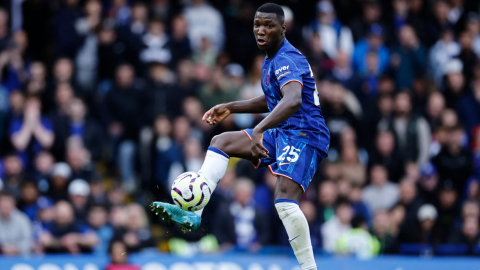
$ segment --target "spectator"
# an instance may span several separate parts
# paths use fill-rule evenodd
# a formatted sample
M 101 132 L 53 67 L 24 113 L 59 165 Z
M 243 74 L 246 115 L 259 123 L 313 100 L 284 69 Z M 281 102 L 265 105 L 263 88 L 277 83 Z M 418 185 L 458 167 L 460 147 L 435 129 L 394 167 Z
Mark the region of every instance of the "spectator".
M 400 182 L 399 186 L 400 190 L 400 202 L 405 209 L 404 218 L 400 228 L 399 241 L 403 243 L 413 242 L 414 239 L 411 233 L 411 228 L 414 228 L 417 224 L 417 216 L 418 210 L 423 204 L 423 199 L 418 196 L 418 192 L 414 182 L 409 179 L 405 179 Z
M 107 267 L 106 270 L 139 270 L 140 268 L 127 262 L 128 260 L 127 246 L 121 241 L 114 241 L 110 244 L 108 252 L 110 256 L 111 262 Z
M 17 208 L 27 215 L 31 221 L 35 220 L 38 214 L 39 208 L 37 203 L 40 193 L 37 186 L 35 182 L 31 181 L 24 181 L 21 186 L 20 196 Z
M 312 202 L 308 201 L 304 201 L 300 202 L 300 208 L 304 214 L 306 218 L 309 225 L 310 232 L 310 236 L 312 243 L 312 247 L 321 247 L 322 243 L 321 234 L 321 224 L 317 217 L 315 206 Z
M 459 59 L 455 58 L 450 60 L 446 63 L 445 70 L 445 88 L 444 93 L 447 103 L 447 108 L 455 108 L 459 99 L 465 91 L 467 84 L 465 77 L 462 73 L 464 69 L 463 64 Z
M 468 254 L 472 254 L 474 247 L 480 245 L 479 223 L 478 218 L 468 217 L 463 220 L 462 228 L 461 226 L 461 232 L 454 231 L 450 237 L 448 242 L 454 244 L 466 244 L 468 247 Z
M 107 223 L 108 219 L 108 215 L 107 211 L 104 206 L 99 205 L 95 205 L 89 208 L 87 219 L 88 224 L 95 232 L 98 236 L 99 242 L 93 249 L 93 254 L 98 255 L 104 255 L 108 253 L 108 249 L 111 238 L 112 239 L 114 231 L 111 226 Z
M 427 27 L 425 32 L 428 37 L 427 42 L 427 46 L 429 47 L 435 43 L 440 37 L 442 29 L 448 28 L 452 28 L 453 26 L 448 19 L 448 15 L 450 11 L 450 6 L 448 0 L 439 0 L 434 3 L 434 10 L 433 12 L 434 18 L 428 22 Z
M 149 230 L 149 226 L 147 216 L 144 209 L 138 204 L 133 203 L 126 206 L 125 210 L 125 227 L 116 229 L 114 236 L 112 241 L 119 240 L 123 241 L 127 248 L 128 252 L 138 252 L 145 248 L 150 247 L 154 247 L 155 243 Z
M 30 97 L 26 100 L 24 114 L 23 118 L 12 119 L 10 126 L 10 138 L 11 142 L 21 157 L 24 164 L 29 164 L 29 152 L 37 153 L 43 150 L 47 150 L 52 147 L 55 139 L 52 123 L 50 119 L 41 115 L 41 103 L 39 99 L 35 97 Z
M 333 181 L 325 180 L 319 186 L 317 199 L 317 207 L 316 205 L 318 219 L 319 219 L 321 223 L 325 223 L 335 216 L 334 209 L 334 205 L 337 200 L 338 196 L 338 190 L 336 185 Z
M 429 95 L 427 103 L 426 114 L 426 118 L 430 125 L 430 129 L 433 131 L 437 129 L 436 128 L 440 126 L 441 122 L 441 116 L 444 111 L 446 106 L 446 102 L 444 96 L 439 92 L 434 92 Z
M 435 244 L 433 245 L 440 243 L 442 235 L 435 225 L 436 225 L 437 218 L 438 216 L 436 208 L 432 205 L 426 204 L 420 207 L 417 214 L 418 218 L 419 225 L 419 229 L 415 230 L 416 234 L 412 234 L 414 235 L 412 239 L 414 243 Z
M 466 30 L 469 31 L 473 38 L 473 49 L 478 58 L 479 56 L 480 58 L 480 17 L 477 13 L 473 12 L 468 13 L 468 18 L 466 24 Z
M 351 228 L 351 223 L 353 216 L 353 210 L 348 201 L 344 200 L 339 200 L 336 205 L 335 212 L 335 216 L 328 221 L 323 224 L 321 228 L 321 231 L 323 243 L 323 249 L 328 252 L 333 252 L 335 248 L 335 244 L 340 238 L 343 233 L 348 232 Z
M 445 180 L 442 184 L 439 190 L 438 195 L 438 214 L 439 218 L 437 224 L 437 226 L 443 242 L 447 241 L 448 234 L 454 229 L 456 219 L 459 215 L 459 210 L 457 206 L 458 192 L 454 188 L 453 184 L 451 180 Z
M 24 180 L 25 176 L 24 170 L 24 166 L 21 159 L 18 155 L 12 153 L 6 155 L 3 161 L 3 170 L 4 172 L 2 178 L 2 190 L 12 194 L 16 199 L 20 192 L 20 188 L 21 184 Z
M 426 203 L 433 204 L 437 205 L 437 199 L 436 197 L 438 192 L 439 184 L 439 177 L 438 172 L 435 166 L 431 162 L 427 162 L 421 167 L 420 178 L 418 183 L 418 187 L 420 195 L 424 198 Z
M 440 174 L 444 180 L 449 179 L 453 182 L 454 188 L 459 192 L 463 191 L 467 180 L 473 173 L 471 154 L 467 150 L 462 147 L 462 139 L 464 132 L 462 127 L 458 126 L 453 126 L 450 130 L 448 134 L 447 144 L 443 147 L 440 152 L 432 161 L 438 169 Z
M 15 199 L 11 194 L 5 193 L 0 193 L 0 250 L 2 254 L 9 255 L 16 255 L 20 254 L 25 255 L 30 253 L 32 248 L 32 223 L 25 214 L 16 209 L 15 204 Z
M 465 131 L 471 140 L 474 134 L 474 129 L 480 125 L 480 75 L 479 68 L 477 68 L 477 74 L 471 84 L 471 90 L 462 95 L 458 101 L 456 107 L 456 111 L 458 115 L 459 120 L 465 125 Z
M 221 14 L 205 0 L 196 0 L 186 7 L 183 13 L 188 25 L 188 36 L 191 42 L 192 48 L 195 51 L 199 51 L 202 45 L 202 41 L 205 37 L 212 42 L 212 45 L 216 52 L 220 52 L 223 48 L 225 40 L 224 25 Z
M 145 49 L 142 50 L 139 55 L 140 60 L 145 63 L 156 62 L 167 64 L 172 60 L 172 45 L 169 37 L 166 33 L 165 26 L 161 20 L 155 19 L 150 21 L 147 32 L 142 38 Z
M 72 204 L 75 213 L 75 217 L 78 222 L 85 223 L 87 220 L 87 211 L 89 207 L 89 202 L 90 188 L 88 184 L 85 180 L 81 179 L 75 179 L 68 185 L 69 200 Z
M 107 126 L 108 134 L 115 151 L 117 159 L 116 163 L 120 171 L 120 176 L 126 190 L 132 193 L 136 187 L 135 177 L 136 178 L 134 166 L 135 162 L 136 142 L 140 128 L 142 127 L 145 113 L 141 104 L 143 104 L 143 97 L 139 90 L 134 88 L 134 71 L 132 66 L 128 64 L 123 64 L 116 68 L 116 87 L 107 93 L 104 100 L 103 111 L 103 121 Z
M 72 98 L 67 106 L 67 118 L 58 123 L 56 129 L 56 143 L 58 146 L 60 152 L 65 156 L 67 141 L 70 136 L 76 136 L 90 153 L 93 160 L 99 160 L 102 153 L 102 132 L 96 121 L 87 115 L 88 109 L 84 101 L 78 98 Z
M 412 107 L 411 96 L 406 92 L 400 92 L 395 97 L 395 115 L 390 124 L 390 129 L 395 133 L 398 148 L 401 152 L 403 157 L 408 161 L 412 161 L 419 165 L 427 161 L 429 157 L 430 131 L 428 124 L 423 117 L 415 115 L 412 111 Z
M 76 34 L 81 38 L 83 42 L 79 42 L 79 47 L 75 57 L 76 71 L 76 80 L 77 84 L 85 95 L 89 96 L 92 94 L 97 77 L 97 72 L 98 62 L 97 58 L 98 40 L 95 31 L 101 24 L 102 4 L 100 0 L 90 0 L 85 3 L 85 17 L 80 18 L 75 21 L 75 26 Z
M 409 25 L 405 25 L 401 27 L 399 35 L 399 46 L 393 50 L 390 62 L 392 67 L 395 71 L 396 75 L 397 86 L 399 89 L 408 88 L 412 88 L 412 84 L 415 77 L 418 77 L 424 74 L 427 62 L 426 53 L 425 49 L 420 43 L 413 27 Z
M 213 231 L 222 249 L 229 249 L 234 245 L 252 251 L 257 251 L 263 245 L 267 244 L 270 240 L 269 224 L 268 220 L 262 218 L 263 212 L 255 206 L 252 198 L 254 191 L 254 185 L 252 181 L 248 179 L 237 179 L 234 188 L 235 192 L 233 201 L 220 207 L 216 215 L 224 218 L 215 223 Z
M 380 245 L 379 253 L 384 254 L 389 254 L 396 253 L 398 249 L 398 241 L 396 236 L 392 231 L 392 221 L 389 214 L 386 210 L 380 210 L 375 213 L 373 223 L 371 231 L 372 231 L 372 235 L 376 237 L 379 241 Z
M 365 187 L 362 194 L 362 199 L 373 213 L 381 209 L 388 209 L 394 205 L 398 201 L 399 197 L 399 190 L 397 185 L 392 183 L 388 179 L 388 173 L 385 167 L 381 165 L 373 165 L 370 171 L 370 180 L 371 184 Z
M 32 180 L 36 182 L 40 191 L 45 193 L 48 189 L 48 182 L 50 174 L 55 163 L 55 159 L 51 153 L 46 151 L 42 151 L 36 155 L 34 163 L 34 168 L 31 174 Z
M 367 37 L 362 39 L 355 44 L 355 48 L 353 56 L 353 65 L 356 71 L 362 74 L 367 74 L 367 63 L 366 58 L 369 52 L 374 52 L 378 53 L 378 72 L 383 73 L 388 67 L 390 52 L 384 44 L 384 29 L 379 24 L 374 24 L 370 26 Z
M 210 80 L 204 84 L 200 91 L 200 99 L 205 108 L 210 108 L 218 104 L 232 101 L 236 99 L 238 90 L 226 77 L 220 67 L 216 67 L 212 69 Z
M 404 161 L 399 152 L 396 148 L 396 143 L 394 134 L 390 131 L 382 131 L 377 134 L 375 142 L 375 152 L 371 156 L 369 160 L 371 164 L 380 164 L 384 166 L 387 170 L 390 178 L 393 182 L 398 182 L 400 178 L 404 175 Z
M 62 200 L 67 200 L 67 189 L 68 185 L 72 172 L 70 166 L 64 162 L 55 164 L 52 168 L 51 175 L 51 181 L 49 184 L 49 188 L 47 194 L 52 199 L 56 202 Z
M 317 18 L 310 23 L 309 28 L 310 35 L 313 33 L 318 33 L 322 42 L 321 46 L 328 56 L 333 59 L 337 57 L 337 51 L 341 50 L 347 54 L 352 55 L 354 46 L 352 33 L 348 26 L 343 26 L 341 22 L 336 17 L 334 7 L 331 2 L 325 0 L 317 2 Z
M 86 253 L 90 253 L 92 249 L 98 244 L 98 237 L 94 232 L 83 224 L 80 223 L 75 219 L 74 210 L 71 204 L 66 201 L 58 201 L 55 206 L 55 213 L 54 221 L 50 224 L 46 230 L 41 233 L 40 238 L 40 242 L 47 253 L 69 253 L 73 254 Z
M 445 69 L 447 62 L 457 56 L 460 52 L 460 48 L 459 44 L 455 40 L 455 34 L 452 28 L 446 28 L 442 30 L 440 38 L 430 50 L 430 67 L 431 75 L 435 80 L 437 84 L 441 84 L 444 74 L 445 76 Z
M 336 243 L 335 248 L 335 253 L 340 254 L 352 254 L 359 258 L 363 259 L 367 259 L 377 255 L 380 249 L 380 244 L 376 237 L 371 235 L 368 231 L 368 227 L 366 221 L 361 217 L 354 217 L 352 220 L 352 229 L 342 234 Z
M 362 104 L 362 98 L 363 94 L 360 87 L 361 79 L 358 73 L 354 72 L 352 65 L 352 60 L 350 55 L 343 51 L 339 49 L 335 62 L 335 66 L 332 71 L 332 75 L 337 80 L 347 89 L 353 92 Z
M 361 39 L 369 34 L 369 29 L 371 29 L 372 25 L 377 24 L 381 25 L 381 21 L 382 11 L 379 1 L 372 0 L 363 2 L 362 11 L 362 17 L 353 19 L 351 23 L 351 27 L 354 38 L 357 43 Z

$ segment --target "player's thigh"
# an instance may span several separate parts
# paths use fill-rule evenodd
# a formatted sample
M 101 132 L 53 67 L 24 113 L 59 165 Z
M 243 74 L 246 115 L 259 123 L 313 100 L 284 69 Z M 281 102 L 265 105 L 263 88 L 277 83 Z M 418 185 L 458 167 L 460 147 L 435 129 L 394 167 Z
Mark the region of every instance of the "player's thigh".
M 231 157 L 236 157 L 249 160 L 250 161 L 257 161 L 252 155 L 250 148 L 251 142 L 248 136 L 242 131 L 234 131 L 232 132 L 226 132 L 215 136 L 212 140 L 210 146 L 217 148 L 224 152 Z

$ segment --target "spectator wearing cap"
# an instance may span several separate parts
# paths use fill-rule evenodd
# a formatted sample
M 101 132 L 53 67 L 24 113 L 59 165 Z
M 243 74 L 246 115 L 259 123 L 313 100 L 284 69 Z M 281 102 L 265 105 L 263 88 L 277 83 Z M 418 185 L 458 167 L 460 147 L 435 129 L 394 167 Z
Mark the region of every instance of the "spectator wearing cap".
M 45 252 L 50 253 L 68 253 L 73 254 L 86 253 L 90 253 L 93 247 L 97 246 L 98 240 L 98 236 L 93 231 L 83 224 L 75 219 L 74 210 L 71 204 L 66 201 L 60 201 L 56 203 L 54 211 L 54 221 L 39 235 L 39 241 Z
M 440 152 L 432 161 L 437 168 L 440 176 L 444 179 L 451 179 L 454 188 L 461 194 L 464 190 L 467 179 L 474 173 L 471 155 L 469 151 L 462 147 L 462 142 L 464 134 L 464 129 L 460 126 L 454 126 L 448 132 L 446 145 L 443 146 Z
M 341 50 L 349 55 L 353 54 L 354 45 L 352 33 L 348 26 L 343 26 L 336 16 L 334 7 L 332 3 L 328 1 L 322 0 L 317 3 L 317 16 L 310 24 L 304 33 L 308 35 L 304 38 L 310 39 L 314 33 L 318 33 L 321 41 L 321 47 L 329 57 L 333 59 L 337 57 L 338 50 Z
M 0 193 L 0 250 L 2 254 L 9 255 L 27 254 L 31 252 L 32 244 L 32 223 L 26 215 L 15 208 L 15 199 L 11 194 L 5 193 Z
M 85 180 L 81 179 L 75 179 L 69 184 L 68 189 L 69 199 L 74 209 L 77 221 L 82 222 L 86 222 L 87 214 L 87 210 L 89 205 L 89 201 L 90 189 L 89 184 Z
M 66 200 L 67 198 L 67 190 L 68 184 L 70 180 L 71 174 L 72 172 L 69 165 L 63 162 L 55 164 L 52 169 L 51 173 L 51 177 L 48 190 L 46 194 L 55 201 Z
M 392 207 L 398 201 L 399 197 L 399 190 L 398 185 L 393 183 L 388 180 L 388 172 L 384 166 L 380 165 L 373 165 L 370 171 L 370 184 L 366 186 L 363 190 L 362 195 L 362 200 L 369 208 L 372 214 L 381 209 L 388 209 Z
M 438 200 L 437 201 L 437 196 L 439 185 L 439 176 L 436 168 L 434 164 L 429 161 L 421 166 L 420 171 L 420 178 L 418 182 L 418 187 L 420 196 L 425 199 L 425 202 L 431 204 L 437 204 Z
M 407 24 L 401 27 L 399 33 L 399 45 L 392 50 L 391 62 L 390 60 L 391 67 L 394 71 L 398 89 L 411 88 L 414 79 L 423 75 L 426 71 L 427 62 L 426 51 L 422 44 L 421 44 L 413 27 Z
M 462 62 L 457 58 L 449 60 L 446 64 L 445 69 L 445 77 L 444 90 L 443 90 L 446 102 L 448 108 L 455 108 L 459 99 L 465 91 L 466 86 L 468 85 L 466 81 L 463 73 L 464 67 Z
M 378 72 L 382 73 L 388 68 L 389 64 L 390 56 L 390 52 L 384 44 L 384 31 L 383 27 L 378 24 L 371 25 L 365 38 L 362 39 L 356 43 L 352 60 L 354 69 L 361 74 L 368 74 L 367 59 L 367 54 L 375 52 L 378 56 Z
M 437 225 L 438 214 L 436 209 L 433 205 L 429 204 L 423 204 L 418 210 L 417 214 L 418 224 L 414 231 L 411 231 L 411 242 L 415 243 L 430 244 L 437 244 L 443 242 L 442 240 L 443 236 Z

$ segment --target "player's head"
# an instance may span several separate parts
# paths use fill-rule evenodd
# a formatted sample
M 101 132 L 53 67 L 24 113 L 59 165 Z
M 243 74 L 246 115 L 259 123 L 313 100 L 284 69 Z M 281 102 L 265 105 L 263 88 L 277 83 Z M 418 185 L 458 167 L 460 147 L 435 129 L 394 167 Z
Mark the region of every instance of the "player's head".
M 284 35 L 286 28 L 284 21 L 284 12 L 281 6 L 273 3 L 267 3 L 258 8 L 255 15 L 254 22 L 254 32 L 255 38 L 257 42 L 257 46 L 262 50 L 267 50 L 278 44 L 281 41 L 283 41 Z

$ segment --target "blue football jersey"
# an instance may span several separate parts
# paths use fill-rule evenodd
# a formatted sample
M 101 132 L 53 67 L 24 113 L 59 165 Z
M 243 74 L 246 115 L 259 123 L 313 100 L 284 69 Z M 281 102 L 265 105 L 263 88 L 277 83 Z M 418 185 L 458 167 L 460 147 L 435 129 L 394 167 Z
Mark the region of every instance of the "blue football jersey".
M 266 56 L 263 62 L 261 75 L 262 79 L 262 88 L 266 98 L 269 111 L 273 110 L 283 97 L 281 90 L 284 85 L 293 81 L 299 82 L 303 85 L 302 94 L 302 104 L 300 109 L 292 116 L 287 120 L 277 125 L 277 128 L 281 129 L 289 139 L 299 140 L 328 154 L 330 139 L 330 134 L 325 122 L 321 109 L 318 95 L 312 71 L 306 57 L 302 54 L 285 39 L 280 49 L 270 60 Z

